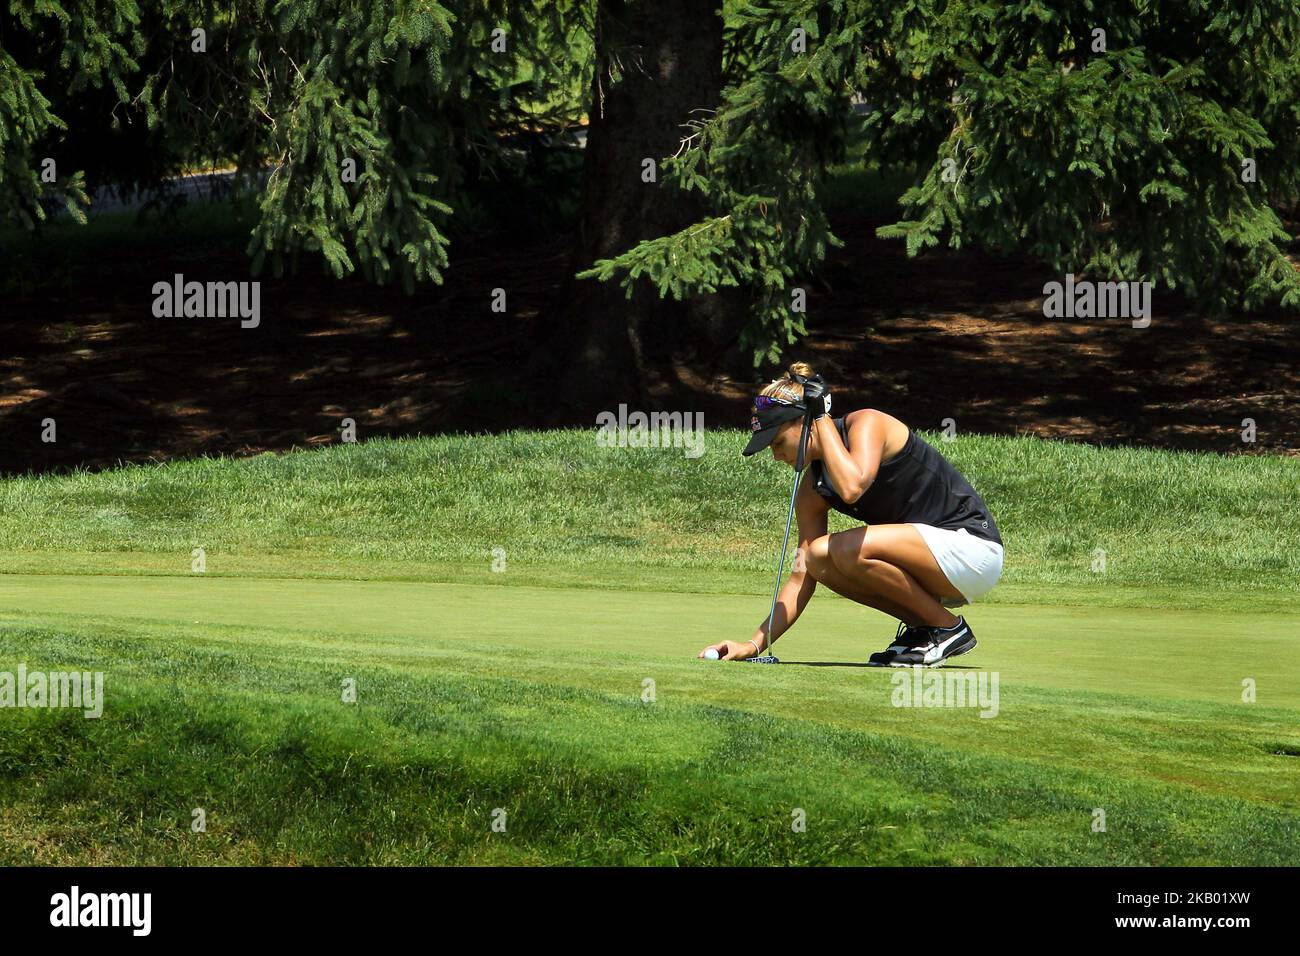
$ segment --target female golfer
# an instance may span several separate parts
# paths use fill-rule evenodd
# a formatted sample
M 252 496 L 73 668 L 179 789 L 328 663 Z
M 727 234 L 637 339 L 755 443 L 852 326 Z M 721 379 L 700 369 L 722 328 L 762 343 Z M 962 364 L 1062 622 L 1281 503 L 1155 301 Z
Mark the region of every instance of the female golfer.
M 898 618 L 901 623 L 891 646 L 870 656 L 871 665 L 905 667 L 932 666 L 973 649 L 977 640 L 965 620 L 946 609 L 969 603 L 986 594 L 998 581 L 1003 565 L 1003 544 L 988 507 L 964 477 L 933 448 L 898 419 L 872 408 L 853 411 L 840 418 L 830 418 L 831 394 L 805 363 L 794 363 L 786 375 L 764 388 L 753 404 L 752 436 L 743 454 L 749 456 L 770 445 L 774 458 L 795 467 L 804 413 L 813 417 L 805 458 L 809 470 L 798 486 L 796 501 L 799 542 L 793 572 L 780 591 L 770 636 L 766 617 L 750 639 L 711 645 L 723 660 L 757 657 L 796 622 L 820 582 L 847 598 Z M 865 526 L 828 535 L 827 515 L 830 508 L 863 522 Z M 805 402 L 805 385 L 796 379 L 810 379 Z

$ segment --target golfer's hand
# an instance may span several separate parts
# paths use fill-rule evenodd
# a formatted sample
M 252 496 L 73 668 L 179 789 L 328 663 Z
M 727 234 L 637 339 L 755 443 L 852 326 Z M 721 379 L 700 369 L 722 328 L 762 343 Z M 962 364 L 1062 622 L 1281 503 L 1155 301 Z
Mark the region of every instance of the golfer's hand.
M 813 421 L 831 412 L 832 398 L 831 393 L 821 376 L 814 376 L 806 380 L 804 387 L 804 400 Z
M 712 649 L 718 652 L 720 660 L 728 660 L 745 659 L 756 656 L 753 642 L 747 641 L 743 642 L 731 641 L 723 641 L 706 648 L 697 656 L 704 660 L 706 650 Z

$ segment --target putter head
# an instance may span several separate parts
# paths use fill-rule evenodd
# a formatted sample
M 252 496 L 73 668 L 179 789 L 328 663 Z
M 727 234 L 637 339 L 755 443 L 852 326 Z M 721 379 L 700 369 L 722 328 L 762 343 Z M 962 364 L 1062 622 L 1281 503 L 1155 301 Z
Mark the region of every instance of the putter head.
M 751 663 L 770 664 L 776 664 L 780 663 L 779 659 L 774 656 L 769 655 L 765 656 L 752 657 L 745 659 L 745 662 Z

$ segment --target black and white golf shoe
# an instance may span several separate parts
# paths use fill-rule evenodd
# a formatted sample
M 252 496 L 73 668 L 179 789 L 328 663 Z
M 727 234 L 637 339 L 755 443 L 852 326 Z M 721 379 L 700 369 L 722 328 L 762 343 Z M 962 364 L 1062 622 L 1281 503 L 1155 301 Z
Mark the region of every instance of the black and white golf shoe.
M 871 654 L 868 661 L 869 666 L 890 666 L 898 656 L 929 640 L 928 629 L 923 627 L 913 626 L 900 622 L 895 638 L 889 647 L 882 651 Z
M 948 659 L 967 653 L 976 647 L 977 642 L 973 632 L 963 618 L 959 618 L 957 624 L 947 628 L 930 627 L 915 629 L 921 632 L 919 641 L 912 647 L 896 655 L 888 664 L 893 667 L 938 667 Z

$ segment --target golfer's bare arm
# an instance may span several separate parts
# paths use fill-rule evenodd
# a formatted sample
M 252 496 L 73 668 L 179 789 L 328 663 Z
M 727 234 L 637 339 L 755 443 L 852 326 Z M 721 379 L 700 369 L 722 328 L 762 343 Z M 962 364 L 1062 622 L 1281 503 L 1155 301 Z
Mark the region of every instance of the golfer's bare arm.
M 846 447 L 830 417 L 825 415 L 815 423 L 824 469 L 833 487 L 846 503 L 853 504 L 868 490 L 875 479 L 885 450 L 887 436 L 892 426 L 902 427 L 904 436 L 906 427 L 895 419 L 871 409 L 865 409 L 851 414 L 848 429 L 850 450 Z
M 805 569 L 807 549 L 812 541 L 827 533 L 829 506 L 815 491 L 812 480 L 805 471 L 796 498 L 796 513 L 798 525 L 798 548 L 794 561 L 794 569 L 780 591 L 777 602 L 772 640 L 767 640 L 768 616 L 764 618 L 752 636 L 752 642 L 763 648 L 768 647 L 795 623 L 815 591 L 816 581 Z

